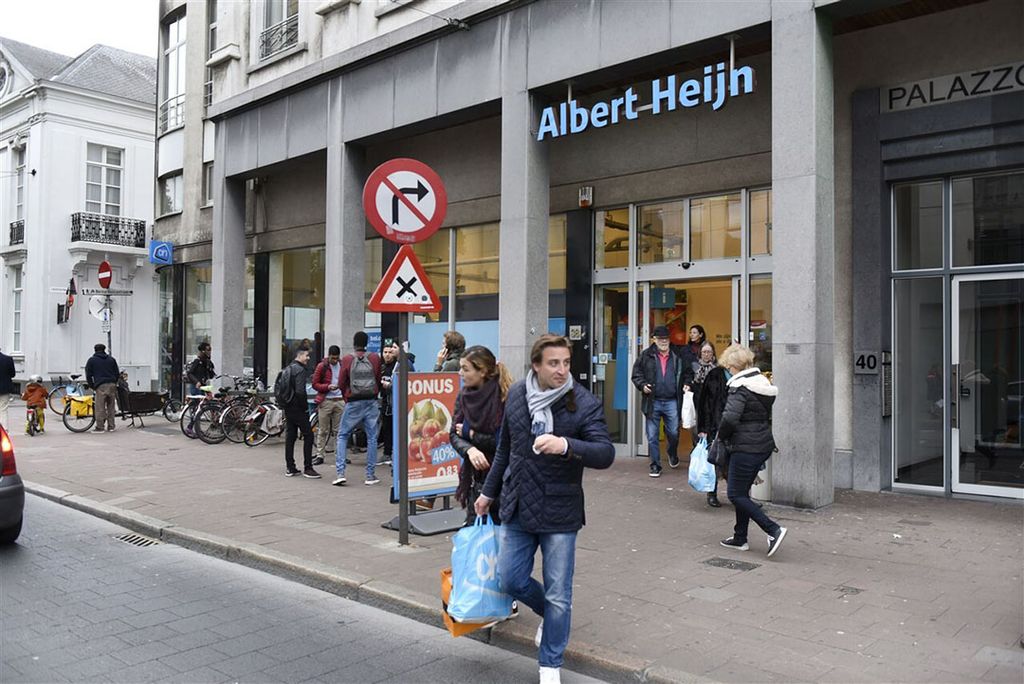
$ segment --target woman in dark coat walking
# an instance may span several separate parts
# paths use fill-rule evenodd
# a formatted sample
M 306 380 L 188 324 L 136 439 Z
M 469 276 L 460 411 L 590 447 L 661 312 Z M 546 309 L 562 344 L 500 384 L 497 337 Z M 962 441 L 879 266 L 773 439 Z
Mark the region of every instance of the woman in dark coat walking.
M 467 510 L 466 525 L 472 525 L 476 517 L 472 504 L 480 494 L 495 452 L 507 394 L 513 380 L 505 366 L 497 362 L 493 353 L 485 346 L 472 346 L 461 353 L 459 371 L 463 384 L 457 399 L 450 434 L 450 442 L 462 458 L 456 498 Z M 491 503 L 491 517 L 499 524 L 500 500 Z
M 721 541 L 721 546 L 746 551 L 748 547 L 747 538 L 748 526 L 751 519 L 768 535 L 768 557 L 775 555 L 786 535 L 788 530 L 769 518 L 750 498 L 750 490 L 760 469 L 776 448 L 771 425 L 772 407 L 779 390 L 753 365 L 754 355 L 748 348 L 735 344 L 724 351 L 718 362 L 733 375 L 728 382 L 728 395 L 718 428 L 718 438 L 729 447 L 729 459 L 727 493 L 735 508 L 736 521 L 733 536 Z
M 716 435 L 727 398 L 726 373 L 725 369 L 717 365 L 713 348 L 708 342 L 701 349 L 700 360 L 695 364 L 694 383 L 693 387 L 697 417 L 697 425 L 695 430 L 697 438 L 706 438 L 708 444 L 712 443 Z M 727 475 L 716 467 L 715 489 L 707 495 L 707 502 L 709 506 L 717 508 L 721 506 L 717 496 L 718 486 L 718 478 Z

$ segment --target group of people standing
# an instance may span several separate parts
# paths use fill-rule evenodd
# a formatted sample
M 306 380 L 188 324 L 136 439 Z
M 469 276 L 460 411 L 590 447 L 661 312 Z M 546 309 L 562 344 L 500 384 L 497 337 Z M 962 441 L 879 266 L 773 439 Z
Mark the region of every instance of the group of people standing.
M 702 326 L 694 325 L 688 329 L 689 344 L 673 346 L 667 326 L 654 327 L 652 344 L 640 354 L 633 366 L 631 380 L 642 395 L 641 409 L 644 415 L 649 458 L 649 475 L 654 478 L 661 477 L 660 438 L 663 425 L 666 438 L 669 466 L 674 469 L 680 464 L 678 450 L 682 409 L 687 392 L 691 391 L 697 420 L 691 428 L 692 442 L 696 445 L 702 438 L 712 445 L 717 439 L 723 447 L 717 452 L 728 456 L 716 465 L 718 471 L 713 491 L 707 493 L 707 504 L 714 508 L 722 507 L 718 497 L 718 479 L 727 479 L 727 496 L 735 508 L 736 522 L 733 535 L 720 543 L 724 546 L 745 551 L 749 548 L 747 541 L 749 521 L 753 520 L 768 536 L 768 556 L 774 555 L 788 531 L 768 517 L 759 505 L 750 498 L 750 490 L 776 447 L 771 428 L 771 411 L 778 390 L 754 364 L 754 355 L 748 348 L 738 344 L 731 345 L 718 357 Z

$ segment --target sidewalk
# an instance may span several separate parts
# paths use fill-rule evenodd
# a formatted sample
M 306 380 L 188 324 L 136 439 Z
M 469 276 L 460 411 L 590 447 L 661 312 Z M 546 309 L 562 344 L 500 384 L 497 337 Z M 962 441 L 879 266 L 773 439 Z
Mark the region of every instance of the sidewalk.
M 752 531 L 749 553 L 720 548 L 717 541 L 731 534 L 732 508 L 711 509 L 687 486 L 685 466 L 652 480 L 642 459 L 620 459 L 609 471 L 586 471 L 587 525 L 579 535 L 569 667 L 612 680 L 667 680 L 747 682 L 1022 681 L 1024 617 L 1024 508 L 1016 504 L 839 491 L 833 507 L 813 513 L 766 505 L 769 514 L 791 529 L 785 545 L 772 560 L 765 559 L 765 539 Z M 318 467 L 324 479 L 284 478 L 283 445 L 273 441 L 255 449 L 229 444 L 210 446 L 187 439 L 159 416 L 149 418 L 145 429 L 120 428 L 115 434 L 71 434 L 49 413 L 46 434 L 32 438 L 14 434 L 19 471 L 26 481 L 155 519 L 151 527 L 172 542 L 175 528 L 223 538 L 252 558 L 281 559 L 276 568 L 306 566 L 305 582 L 350 586 L 359 599 L 429 619 L 438 605 L 438 571 L 449 564 L 450 537 L 412 537 L 412 547 L 399 548 L 396 534 L 379 526 L 398 512 L 388 501 L 389 474 L 375 488 L 362 485 L 362 454 L 355 455 L 347 488 L 331 487 L 332 464 Z M 494 630 L 491 642 L 518 650 L 530 649 L 536 616 L 525 615 Z M 749 569 L 709 566 L 713 558 L 755 564 Z M 89 508 L 89 503 L 71 499 L 64 502 Z

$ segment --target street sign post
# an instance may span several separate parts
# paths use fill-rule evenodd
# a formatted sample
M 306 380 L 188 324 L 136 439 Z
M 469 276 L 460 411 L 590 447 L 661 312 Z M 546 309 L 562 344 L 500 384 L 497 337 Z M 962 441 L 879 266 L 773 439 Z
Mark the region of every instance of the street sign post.
M 401 374 L 396 412 L 401 417 L 396 438 L 399 462 L 399 544 L 409 544 L 408 439 L 408 368 L 406 348 L 410 312 L 439 311 L 441 307 L 439 299 L 410 245 L 427 239 L 437 231 L 444 219 L 447 207 L 447 195 L 440 177 L 427 165 L 413 159 L 399 158 L 382 163 L 368 177 L 363 189 L 363 206 L 367 219 L 381 236 L 401 245 L 397 255 L 372 296 L 368 308 L 373 311 L 397 312 L 399 316 L 399 355 L 397 366 Z

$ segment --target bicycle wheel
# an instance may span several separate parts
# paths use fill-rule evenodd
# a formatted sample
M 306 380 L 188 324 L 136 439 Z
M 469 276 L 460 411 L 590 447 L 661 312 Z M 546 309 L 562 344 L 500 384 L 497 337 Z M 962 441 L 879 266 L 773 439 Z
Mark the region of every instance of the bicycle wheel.
M 243 443 L 247 446 L 252 447 L 258 446 L 266 441 L 270 437 L 269 433 L 262 428 L 263 416 L 262 416 L 248 423 L 245 428 Z
M 191 402 L 186 405 L 181 414 L 179 421 L 179 425 L 182 433 L 187 437 L 196 440 L 197 436 L 192 428 L 193 418 L 199 405 L 198 402 Z
M 233 443 L 240 443 L 244 442 L 246 423 L 246 418 L 252 410 L 247 404 L 234 404 L 225 409 L 221 416 L 221 428 L 226 438 Z
M 95 423 L 95 415 L 91 410 L 88 414 L 79 416 L 73 416 L 71 410 L 72 404 L 69 402 L 64 411 L 62 419 L 63 423 L 68 430 L 77 433 L 82 433 L 87 431 L 93 427 Z
M 219 444 L 226 439 L 220 423 L 220 415 L 224 408 L 222 403 L 209 402 L 197 411 L 193 425 L 193 430 L 200 440 L 208 444 Z
M 163 416 L 170 422 L 175 422 L 180 420 L 184 407 L 181 401 L 176 399 L 168 399 L 163 406 Z
M 67 394 L 67 389 L 65 385 L 59 384 L 51 389 L 48 395 L 47 402 L 50 409 L 51 410 L 58 415 L 62 415 L 64 411 L 65 405 L 64 399 Z

